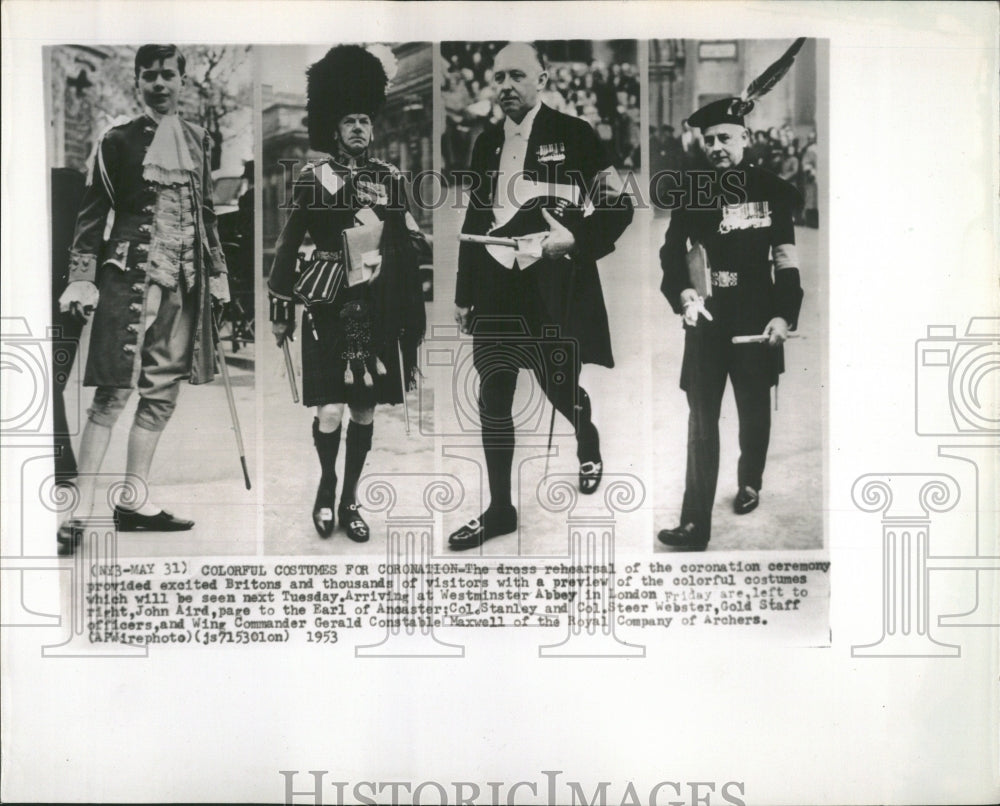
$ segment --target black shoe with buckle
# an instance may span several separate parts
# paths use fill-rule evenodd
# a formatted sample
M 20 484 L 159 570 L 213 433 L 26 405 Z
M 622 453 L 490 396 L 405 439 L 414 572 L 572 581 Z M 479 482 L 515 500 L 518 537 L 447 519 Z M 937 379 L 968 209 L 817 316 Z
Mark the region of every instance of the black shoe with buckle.
M 582 494 L 590 495 L 597 491 L 603 475 L 603 465 L 601 461 L 588 461 L 580 463 L 579 472 L 579 489 Z
M 511 506 L 507 508 L 494 510 L 489 509 L 480 516 L 470 521 L 450 535 L 448 541 L 448 548 L 453 551 L 461 551 L 481 546 L 485 541 L 498 536 L 509 534 L 516 531 L 518 522 L 516 509 Z
M 83 531 L 83 525 L 78 519 L 71 519 L 61 524 L 57 532 L 57 552 L 58 556 L 72 556 L 82 541 Z
M 599 434 L 597 428 L 592 423 L 588 423 L 586 429 L 588 433 L 585 439 L 578 440 L 579 479 L 578 484 L 580 493 L 587 495 L 593 494 L 599 487 L 603 474 L 603 464 L 599 444 Z
M 117 530 L 121 532 L 138 531 L 163 532 L 183 531 L 190 530 L 194 525 L 194 521 L 177 518 L 167 511 L 163 510 L 152 516 L 143 515 L 133 510 L 126 509 L 116 505 L 114 509 L 114 518 Z
M 734 512 L 739 515 L 747 514 L 757 508 L 759 501 L 759 492 L 750 486 L 743 486 L 738 492 L 734 500 Z
M 361 543 L 369 541 L 370 533 L 369 527 L 360 514 L 358 504 L 354 503 L 346 503 L 342 502 L 338 510 L 338 516 L 340 524 L 345 530 L 347 535 L 352 541 Z
M 708 539 L 694 523 L 687 523 L 672 529 L 661 530 L 658 534 L 658 538 L 661 543 L 681 551 L 704 551 L 708 543 Z

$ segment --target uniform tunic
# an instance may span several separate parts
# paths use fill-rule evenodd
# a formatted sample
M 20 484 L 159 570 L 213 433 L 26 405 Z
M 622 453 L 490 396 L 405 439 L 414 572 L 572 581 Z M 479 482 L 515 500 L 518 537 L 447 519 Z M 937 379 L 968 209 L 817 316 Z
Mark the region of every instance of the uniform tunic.
M 770 389 L 784 368 L 782 348 L 761 344 L 733 345 L 732 336 L 762 334 L 770 320 L 779 316 L 795 329 L 802 297 L 794 251 L 793 213 L 800 202 L 796 189 L 778 177 L 755 166 L 744 166 L 716 177 L 707 201 L 696 206 L 693 202 L 673 211 L 660 257 L 663 274 L 661 290 L 676 313 L 682 313 L 681 292 L 694 287 L 688 271 L 688 249 L 696 243 L 704 248 L 710 270 L 711 294 L 705 303 L 714 320 L 699 317 L 696 327 L 685 326 L 685 348 L 681 373 L 681 388 L 686 391 L 690 410 L 686 486 L 681 523 L 695 523 L 708 538 L 717 481 L 719 457 L 718 420 L 727 377 L 732 383 L 739 416 L 740 457 L 737 484 L 760 491 L 770 432 Z
M 383 221 L 390 210 L 405 205 L 402 193 L 402 178 L 395 166 L 372 158 L 352 168 L 328 158 L 306 165 L 294 184 L 293 207 L 275 246 L 275 256 L 268 282 L 272 322 L 294 322 L 294 311 L 297 301 L 296 284 L 299 279 L 298 252 L 307 233 L 316 247 L 311 260 L 331 263 L 335 272 L 343 271 L 343 231 L 359 224 L 358 213 L 367 208 Z M 375 300 L 369 284 L 347 286 L 346 276 L 332 301 L 305 305 L 301 332 L 304 406 L 344 403 L 366 409 L 378 404 L 396 404 L 404 400 L 396 345 L 376 345 L 374 316 Z M 430 262 L 430 245 L 407 214 L 408 245 L 417 264 Z M 408 294 L 421 295 L 418 277 L 416 286 L 410 285 Z M 344 377 L 349 363 L 354 382 L 350 383 Z M 378 374 L 375 359 L 381 361 L 386 373 Z M 365 368 L 373 383 L 369 387 L 364 382 Z

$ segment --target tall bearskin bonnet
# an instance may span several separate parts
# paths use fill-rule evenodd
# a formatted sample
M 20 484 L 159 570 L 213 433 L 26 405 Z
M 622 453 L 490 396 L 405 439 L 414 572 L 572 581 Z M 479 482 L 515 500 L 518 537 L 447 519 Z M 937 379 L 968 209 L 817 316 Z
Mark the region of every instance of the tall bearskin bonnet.
M 325 56 L 307 69 L 307 123 L 310 147 L 331 154 L 335 148 L 335 135 L 340 121 L 348 114 L 366 114 L 373 118 L 381 111 L 386 99 L 386 89 L 389 77 L 379 57 L 359 45 L 340 45 L 330 49 Z

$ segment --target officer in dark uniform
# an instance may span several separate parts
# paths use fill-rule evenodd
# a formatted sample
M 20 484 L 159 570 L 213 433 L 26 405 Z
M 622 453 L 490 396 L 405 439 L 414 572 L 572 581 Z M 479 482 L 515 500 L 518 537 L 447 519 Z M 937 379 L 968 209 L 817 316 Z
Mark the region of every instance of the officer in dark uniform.
M 69 261 L 68 284 L 60 299 L 61 311 L 83 318 L 94 312 L 84 384 L 97 387 L 81 441 L 76 516 L 91 514 L 97 476 L 109 443 L 111 431 L 133 390 L 138 390 L 139 400 L 129 438 L 126 474 L 146 482 L 158 441 L 173 413 L 183 378 L 196 385 L 213 379 L 216 361 L 211 304 L 229 301 L 227 272 L 212 205 L 211 138 L 204 128 L 179 118 L 176 109 L 185 71 L 185 56 L 173 45 L 144 45 L 135 53 L 135 81 L 144 101 L 145 114 L 109 130 L 98 146 L 78 216 Z M 148 500 L 116 504 L 114 515 L 118 531 L 175 531 L 191 529 L 194 522 L 173 516 Z M 80 522 L 71 518 L 59 528 L 59 550 L 70 554 L 82 535 Z M 111 212 L 114 216 L 108 240 L 103 237 Z
M 705 153 L 712 167 L 710 188 L 706 185 L 699 198 L 690 190 L 683 204 L 673 212 L 660 256 L 663 275 L 661 290 L 675 312 L 683 316 L 686 337 L 680 385 L 687 394 L 689 409 L 686 485 L 679 527 L 658 532 L 661 543 L 683 550 L 703 550 L 709 541 L 719 462 L 718 419 L 727 376 L 732 383 L 739 419 L 738 489 L 734 503 L 735 513 L 747 514 L 758 506 L 770 434 L 770 390 L 783 370 L 783 342 L 796 326 L 802 297 L 792 215 L 801 202 L 793 186 L 749 161 L 749 139 L 744 120 L 748 104 L 737 97 L 709 103 L 689 118 L 690 125 L 701 129 Z M 756 343 L 733 344 L 733 337 L 757 335 L 767 339 Z
M 519 368 L 531 368 L 552 403 L 576 428 L 580 492 L 590 494 L 597 490 L 603 471 L 597 427 L 592 423 L 590 398 L 577 382 L 582 362 L 613 366 L 608 320 L 596 261 L 613 251 L 615 242 L 632 220 L 633 206 L 595 132 L 587 122 L 552 110 L 538 99 L 548 77 L 537 49 L 526 43 L 510 43 L 498 52 L 492 68 L 497 100 L 507 119 L 484 130 L 475 143 L 470 164 L 476 178 L 462 231 L 465 236 L 542 234 L 534 250 L 465 241 L 460 248 L 455 300 L 456 319 L 464 332 L 473 334 L 474 363 L 480 378 L 479 410 L 491 501 L 484 513 L 449 535 L 449 548 L 456 551 L 477 547 L 485 540 L 517 530 L 517 514 L 511 499 L 511 472 L 514 443 L 512 405 Z M 557 199 L 531 195 L 532 181 L 537 186 L 570 189 Z M 559 335 L 549 344 L 544 338 L 547 332 Z M 530 198 L 541 204 L 531 209 Z

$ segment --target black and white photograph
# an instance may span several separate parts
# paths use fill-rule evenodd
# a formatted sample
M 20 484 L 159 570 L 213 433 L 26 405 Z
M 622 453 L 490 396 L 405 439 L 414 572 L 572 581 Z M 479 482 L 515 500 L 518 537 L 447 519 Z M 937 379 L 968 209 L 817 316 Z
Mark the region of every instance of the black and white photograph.
M 433 469 L 432 434 L 421 401 L 433 401 L 433 388 L 417 363 L 427 324 L 426 306 L 434 291 L 432 216 L 412 202 L 412 185 L 432 170 L 431 45 L 417 42 L 271 47 L 260 50 L 263 112 L 264 264 L 269 324 L 262 364 L 265 483 L 264 494 L 264 549 L 267 554 L 384 553 L 384 526 L 363 509 L 357 488 L 363 473 L 406 472 L 417 478 Z
M 113 517 L 123 553 L 138 555 L 235 554 L 253 551 L 256 539 L 255 499 L 250 489 L 255 456 L 253 214 L 251 187 L 253 174 L 252 49 L 248 46 L 86 45 L 48 47 L 48 146 L 51 211 L 52 320 L 61 343 L 53 388 L 56 497 L 66 501 L 57 537 L 60 554 L 72 555 L 89 520 Z
M 827 223 L 819 207 L 821 166 L 817 106 L 826 102 L 817 73 L 823 69 L 816 39 L 792 40 L 654 40 L 649 43 L 650 197 L 654 213 L 651 237 L 661 272 L 648 292 L 658 297 L 652 366 L 657 414 L 653 420 L 655 545 L 658 551 L 816 549 L 824 547 L 824 357 L 826 350 L 828 265 L 823 235 Z
M 452 301 L 456 326 L 434 328 L 434 346 L 453 357 L 438 367 L 439 389 L 449 383 L 452 399 L 437 396 L 442 450 L 451 457 L 446 466 L 463 484 L 465 520 L 447 528 L 446 550 L 487 556 L 562 555 L 567 551 L 566 511 L 552 505 L 551 484 L 568 485 L 576 501 L 604 501 L 606 470 L 610 481 L 643 468 L 643 412 L 638 397 L 648 365 L 640 331 L 643 237 L 633 191 L 642 151 L 639 135 L 638 43 L 633 40 L 554 40 L 530 42 L 441 42 L 442 168 L 450 182 L 448 203 L 438 208 L 438 294 Z M 631 494 L 640 495 L 631 475 L 627 480 Z
M 3 803 L 196 803 L 721 806 L 1000 803 L 996 703 L 1000 586 L 1000 277 L 1000 8 L 995 3 L 682 0 L 499 1 L 3 0 L 0 161 L 0 798 Z

